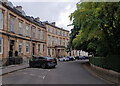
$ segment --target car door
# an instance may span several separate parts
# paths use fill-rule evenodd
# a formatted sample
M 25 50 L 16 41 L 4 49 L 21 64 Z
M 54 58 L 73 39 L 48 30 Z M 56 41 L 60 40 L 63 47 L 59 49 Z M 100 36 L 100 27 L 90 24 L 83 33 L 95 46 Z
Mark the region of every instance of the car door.
M 45 58 L 43 57 L 39 57 L 39 63 L 40 67 L 44 62 L 45 64 Z

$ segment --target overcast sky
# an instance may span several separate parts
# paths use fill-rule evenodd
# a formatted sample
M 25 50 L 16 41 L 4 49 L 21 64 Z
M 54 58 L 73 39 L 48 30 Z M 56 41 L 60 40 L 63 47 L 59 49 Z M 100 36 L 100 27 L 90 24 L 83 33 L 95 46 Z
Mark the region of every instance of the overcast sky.
M 70 31 L 73 28 L 71 27 L 67 27 L 67 25 L 71 24 L 70 20 L 69 19 L 69 15 L 76 10 L 76 3 L 80 1 L 78 0 L 56 0 L 58 1 L 54 0 L 17 0 L 19 1 L 15 0 L 8 0 L 12 2 L 14 6 L 18 5 L 23 7 L 23 9 L 26 13 L 28 16 L 39 17 L 40 17 L 40 20 L 43 21 L 56 22 L 56 26 L 58 26 L 65 29 Z

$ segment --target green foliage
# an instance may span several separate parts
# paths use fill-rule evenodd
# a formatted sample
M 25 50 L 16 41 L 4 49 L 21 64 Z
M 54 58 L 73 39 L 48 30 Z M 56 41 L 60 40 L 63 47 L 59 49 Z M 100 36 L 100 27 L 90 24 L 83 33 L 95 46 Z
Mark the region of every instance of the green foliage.
M 113 70 L 119 72 L 120 72 L 120 63 L 119 65 L 120 57 L 119 59 L 120 56 L 118 55 L 113 56 L 115 55 L 110 55 L 105 58 L 106 57 L 91 57 L 90 59 L 90 63 L 91 63 L 97 66 L 107 69 Z
M 80 49 L 85 50 L 91 52 L 91 51 L 94 52 L 95 55 L 100 56 L 106 56 L 110 54 L 117 55 L 119 55 L 120 53 L 120 2 L 112 2 L 114 3 L 108 2 L 83 2 L 81 3 L 77 3 L 77 10 L 73 12 L 70 16 L 70 20 L 73 20 L 73 24 L 71 24 L 75 27 L 71 30 L 71 37 L 69 47 L 71 46 L 75 49 Z

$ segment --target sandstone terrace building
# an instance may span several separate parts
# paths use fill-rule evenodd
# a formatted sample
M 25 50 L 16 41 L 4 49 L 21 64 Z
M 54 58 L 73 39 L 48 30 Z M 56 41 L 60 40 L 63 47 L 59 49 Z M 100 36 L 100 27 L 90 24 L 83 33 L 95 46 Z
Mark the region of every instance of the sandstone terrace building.
M 13 56 L 15 55 L 15 51 L 18 51 L 19 56 L 21 56 L 24 58 L 29 57 L 29 58 L 34 54 L 46 56 L 57 57 L 64 56 L 68 56 L 68 53 L 66 53 L 66 48 L 69 41 L 69 31 L 63 29 L 56 26 L 55 27 L 55 23 L 43 22 L 40 21 L 39 18 L 35 18 L 28 16 L 26 16 L 24 11 L 23 11 L 21 6 L 19 6 L 15 7 L 10 4 L 12 3 L 4 2 L 0 2 L 0 58 L 3 62 L 3 64 L 5 60 L 3 59 L 9 58 L 9 51 L 13 51 Z M 53 34 L 53 30 L 54 28 L 54 32 Z M 54 41 L 53 43 L 53 39 L 54 37 Z M 49 38 L 50 36 L 50 40 Z

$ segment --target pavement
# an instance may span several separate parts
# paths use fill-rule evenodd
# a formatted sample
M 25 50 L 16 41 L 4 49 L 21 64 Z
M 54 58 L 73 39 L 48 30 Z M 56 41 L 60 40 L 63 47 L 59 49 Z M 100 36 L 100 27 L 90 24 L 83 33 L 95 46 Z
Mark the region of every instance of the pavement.
M 58 62 L 58 64 L 56 68 L 52 69 L 48 69 L 34 68 L 27 68 L 23 70 L 21 70 L 14 72 L 11 73 L 3 76 L 2 79 L 2 83 L 5 84 L 107 84 L 106 82 L 96 77 L 91 74 L 86 70 L 84 68 L 82 64 L 82 63 L 86 61 L 72 61 L 70 62 Z
M 14 65 L 8 66 L 1 68 L 0 69 L 2 73 L 0 73 L 0 75 L 3 75 L 13 72 L 23 69 L 28 68 L 30 66 L 26 63 L 18 65 Z

